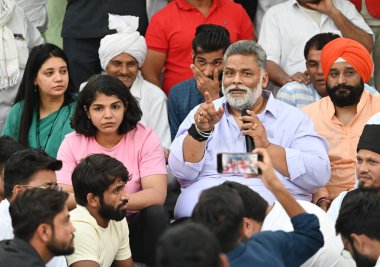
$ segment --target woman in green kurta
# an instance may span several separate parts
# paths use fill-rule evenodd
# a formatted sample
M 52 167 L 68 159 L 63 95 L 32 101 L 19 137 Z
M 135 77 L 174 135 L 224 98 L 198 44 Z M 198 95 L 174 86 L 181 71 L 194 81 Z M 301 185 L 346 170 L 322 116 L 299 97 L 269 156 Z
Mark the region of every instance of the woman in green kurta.
M 27 147 L 39 148 L 46 151 L 51 156 L 56 157 L 58 149 L 65 135 L 73 131 L 70 125 L 70 120 L 75 108 L 75 89 L 69 75 L 68 60 L 63 50 L 52 44 L 45 44 L 33 48 L 29 56 L 24 73 L 14 105 L 8 115 L 2 134 L 11 136 L 17 141 Z

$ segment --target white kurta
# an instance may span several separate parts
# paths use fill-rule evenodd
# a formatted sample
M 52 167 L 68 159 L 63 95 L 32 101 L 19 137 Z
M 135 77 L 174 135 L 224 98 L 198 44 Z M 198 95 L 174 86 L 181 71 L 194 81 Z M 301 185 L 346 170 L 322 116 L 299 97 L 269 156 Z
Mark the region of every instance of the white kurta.
M 24 38 L 17 38 L 16 41 L 20 64 L 19 67 L 20 71 L 17 84 L 9 88 L 0 90 L 0 132 L 1 132 L 7 116 L 12 105 L 18 90 L 19 85 L 21 82 L 22 77 L 27 59 L 28 59 L 29 52 L 33 47 L 45 43 L 39 31 L 27 20 L 25 15 L 23 11 L 20 7 L 16 6 L 14 12 L 10 21 L 6 25 L 13 33 L 23 37 Z

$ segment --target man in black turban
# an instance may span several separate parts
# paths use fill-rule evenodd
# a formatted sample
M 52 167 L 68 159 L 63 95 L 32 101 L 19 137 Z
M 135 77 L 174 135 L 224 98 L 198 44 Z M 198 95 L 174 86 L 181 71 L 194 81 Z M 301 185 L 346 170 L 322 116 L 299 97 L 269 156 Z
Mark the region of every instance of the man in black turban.
M 359 183 L 359 188 L 363 188 L 376 190 L 380 192 L 380 125 L 368 124 L 364 127 L 363 133 L 360 138 L 357 148 L 357 155 L 356 172 Z

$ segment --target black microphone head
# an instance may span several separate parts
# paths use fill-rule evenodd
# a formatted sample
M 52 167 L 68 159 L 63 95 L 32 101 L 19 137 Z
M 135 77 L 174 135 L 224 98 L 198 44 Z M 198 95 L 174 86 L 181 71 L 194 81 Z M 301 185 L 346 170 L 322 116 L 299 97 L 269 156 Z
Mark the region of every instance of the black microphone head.
M 244 108 L 243 110 L 242 108 L 241 115 L 242 116 L 248 116 L 246 115 L 250 116 L 249 115 L 247 111 L 249 109 Z

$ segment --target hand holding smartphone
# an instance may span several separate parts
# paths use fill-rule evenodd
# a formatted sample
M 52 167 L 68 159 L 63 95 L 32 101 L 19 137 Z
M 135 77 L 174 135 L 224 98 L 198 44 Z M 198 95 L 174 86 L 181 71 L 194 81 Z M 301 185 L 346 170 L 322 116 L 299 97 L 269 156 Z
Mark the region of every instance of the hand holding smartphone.
M 250 153 L 218 153 L 217 156 L 217 172 L 225 174 L 256 175 L 261 175 L 261 170 L 255 166 L 257 161 L 262 161 L 262 157 L 260 154 Z

